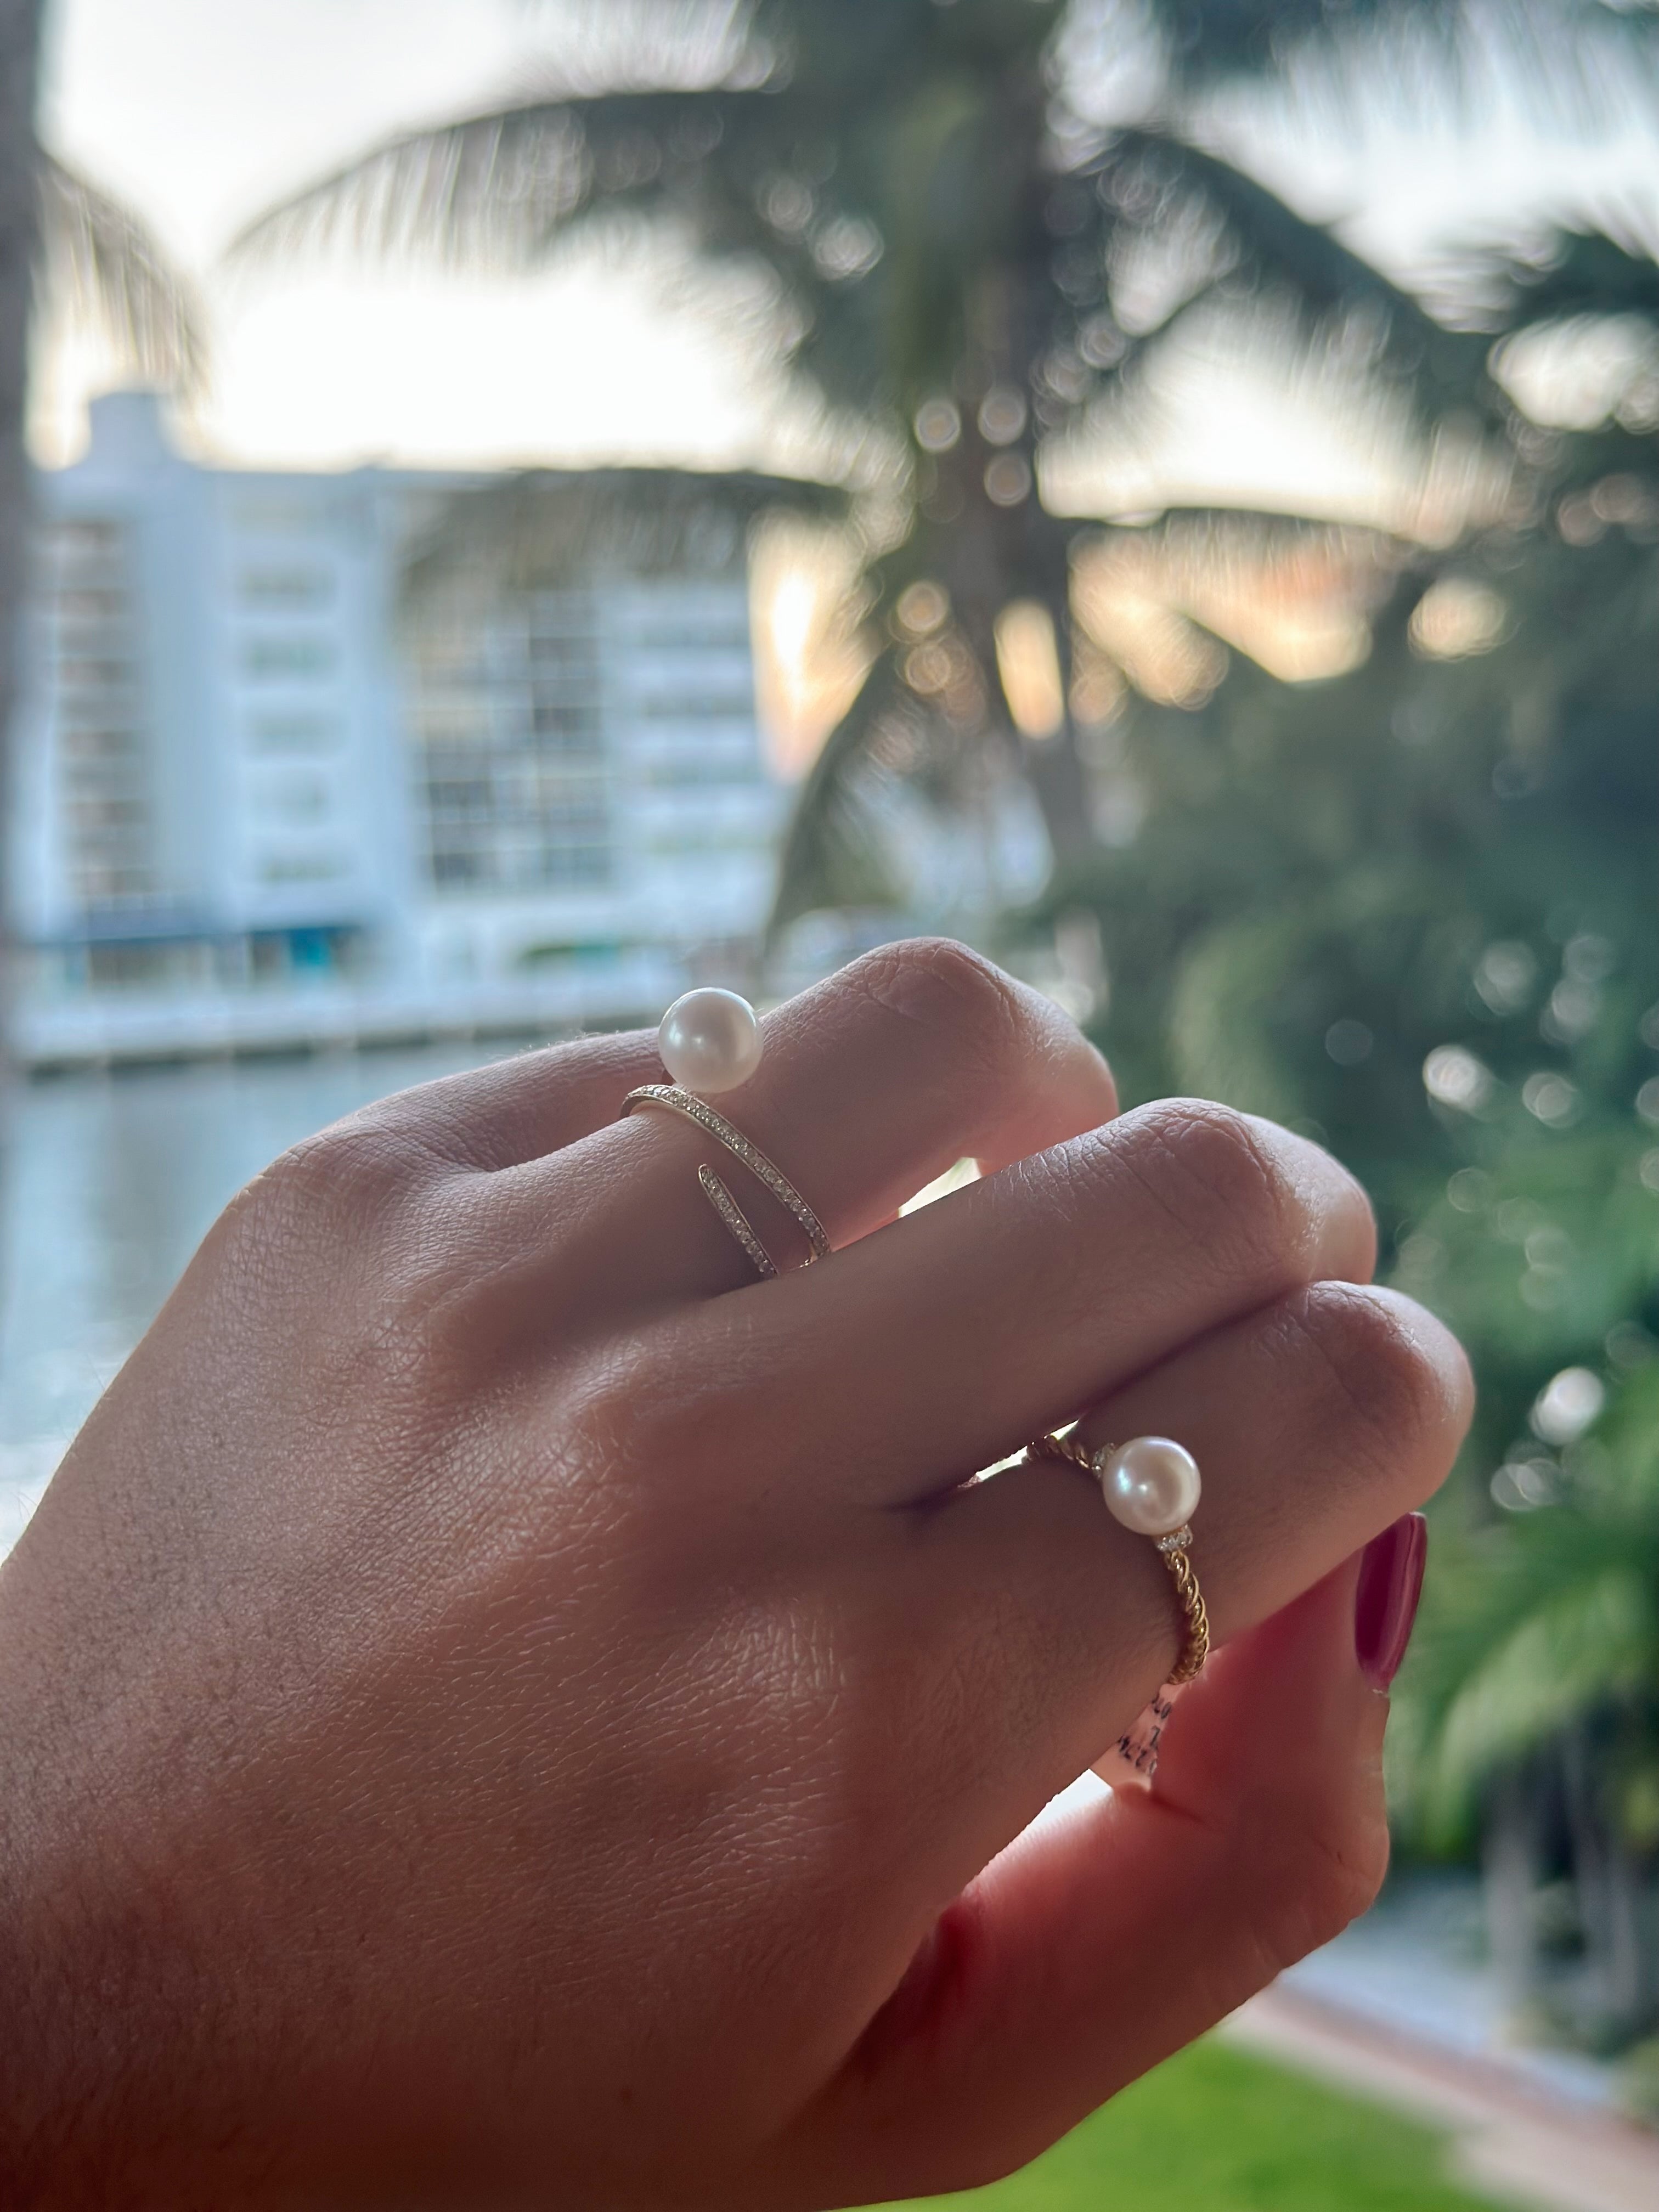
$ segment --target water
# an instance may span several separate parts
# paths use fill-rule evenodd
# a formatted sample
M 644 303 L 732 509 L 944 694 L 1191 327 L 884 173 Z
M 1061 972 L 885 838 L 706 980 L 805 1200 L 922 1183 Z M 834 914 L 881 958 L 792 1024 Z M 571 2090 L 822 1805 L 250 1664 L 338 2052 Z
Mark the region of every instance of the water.
M 285 1147 L 358 1106 L 409 1085 L 500 1057 L 504 1048 L 460 1045 L 290 1060 L 209 1064 L 36 1083 L 15 1090 L 3 1158 L 3 1310 L 0 1314 L 0 1553 L 10 1547 L 73 1436 L 156 1313 L 211 1222 L 237 1190 Z

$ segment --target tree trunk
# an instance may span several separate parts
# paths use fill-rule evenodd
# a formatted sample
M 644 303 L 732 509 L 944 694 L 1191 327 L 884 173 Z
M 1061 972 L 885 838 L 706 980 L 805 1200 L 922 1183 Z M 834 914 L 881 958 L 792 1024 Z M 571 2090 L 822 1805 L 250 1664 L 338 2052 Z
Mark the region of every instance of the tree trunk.
M 993 532 L 978 518 L 963 527 L 955 560 L 946 573 L 959 628 L 978 664 L 991 715 L 1007 726 L 1014 744 L 1014 756 L 1036 800 L 1047 835 L 1055 870 L 1060 873 L 1086 858 L 1096 848 L 1088 786 L 1078 750 L 1076 728 L 1068 712 L 1060 729 L 1049 738 L 1035 740 L 1016 736 L 1002 695 L 995 638 L 996 619 L 1010 593 Z M 1066 681 L 1069 612 L 1063 592 L 1047 599 L 1061 659 L 1062 682 Z
M 1078 748 L 1075 726 L 1068 717 L 1060 730 L 1047 739 L 1023 741 L 1021 753 L 1024 769 L 1044 822 L 1057 873 L 1063 875 L 1066 870 L 1091 859 L 1099 850 L 1093 827 L 1091 796 Z
M 1522 2013 L 1538 1993 L 1539 1959 L 1534 1915 L 1539 1873 L 1539 1816 L 1534 1778 L 1527 1771 L 1513 1771 L 1498 1780 L 1489 1802 L 1482 1838 L 1483 1885 L 1489 1951 L 1506 2010 Z
M 28 556 L 30 495 L 23 441 L 29 327 L 38 210 L 33 118 L 40 0 L 0 0 L 0 855 L 7 855 L 11 787 L 10 726 L 18 685 L 18 649 Z M 6 916 L 9 887 L 5 858 L 0 858 L 0 916 Z
M 1575 1882 L 1590 1972 L 1589 2027 L 1623 2038 L 1650 2025 L 1654 1995 L 1641 1873 L 1607 1817 L 1601 1781 L 1601 1765 L 1589 1724 L 1582 1723 L 1570 1729 L 1565 1744 L 1563 1767 Z

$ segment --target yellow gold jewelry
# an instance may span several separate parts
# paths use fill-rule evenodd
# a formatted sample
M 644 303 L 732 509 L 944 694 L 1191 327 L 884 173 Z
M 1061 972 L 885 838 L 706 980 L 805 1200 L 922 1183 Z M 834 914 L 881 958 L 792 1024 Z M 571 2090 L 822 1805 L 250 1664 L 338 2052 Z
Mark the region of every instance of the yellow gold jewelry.
M 656 1106 L 681 1115 L 726 1146 L 794 1218 L 806 1237 L 810 1249 L 808 1262 L 830 1255 L 830 1240 L 815 1212 L 778 1167 L 733 1125 L 703 1100 L 680 1085 L 647 1085 L 631 1091 L 623 1101 L 620 1115 L 624 1117 L 639 1105 Z M 698 1182 L 715 1213 L 763 1279 L 778 1274 L 778 1269 L 725 1183 L 713 1170 L 705 1165 L 698 1169 Z
M 698 1165 L 697 1180 L 712 1207 L 733 1238 L 748 1256 L 761 1279 L 775 1279 L 780 1272 L 720 1176 L 706 1164 Z
M 1184 1617 L 1182 1650 L 1164 1686 L 1166 1692 L 1195 1680 L 1207 1658 L 1211 1639 L 1207 1611 L 1190 1557 L 1192 1532 L 1189 1522 L 1201 1496 L 1201 1477 L 1195 1460 L 1184 1447 L 1167 1437 L 1140 1437 L 1120 1446 L 1107 1443 L 1091 1449 L 1072 1432 L 1062 1437 L 1047 1432 L 1027 1446 L 1028 1457 L 1064 1460 L 1080 1468 L 1097 1482 L 1109 1510 L 1126 1528 L 1152 1538 L 1168 1571 Z

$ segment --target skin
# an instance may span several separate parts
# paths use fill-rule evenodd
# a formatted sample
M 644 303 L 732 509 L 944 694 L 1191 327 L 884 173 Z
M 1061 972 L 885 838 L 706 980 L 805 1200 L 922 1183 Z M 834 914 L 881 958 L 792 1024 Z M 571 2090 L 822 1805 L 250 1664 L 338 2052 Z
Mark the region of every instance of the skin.
M 768 1017 L 760 1073 L 720 1103 L 809 1194 L 839 1248 L 829 1261 L 758 1285 L 696 1189 L 697 1160 L 741 1173 L 693 1127 L 619 1102 L 659 1071 L 651 1036 L 594 1039 L 401 1094 L 286 1153 L 232 1204 L 78 1441 L 0 1580 L 0 2201 L 10 2207 L 825 2207 L 963 2186 L 1009 2169 L 1337 1929 L 1371 1899 L 1387 1856 L 1378 1765 L 1387 1707 L 1354 1654 L 1356 1553 L 1444 1478 L 1471 1409 L 1462 1354 L 1429 1316 L 1374 1288 L 1371 1216 L 1352 1180 L 1310 1144 L 1213 1105 L 1169 1102 L 1118 1117 L 1105 1064 L 1054 1008 L 951 944 L 878 951 Z M 1194 1550 L 1221 1650 L 1170 1723 L 1156 1786 L 1027 1830 L 1042 1806 L 1112 1744 L 1174 1663 L 1179 1622 L 1161 1563 L 1071 1468 L 1029 1465 L 963 1488 L 969 1475 L 1086 1407 L 1085 1436 L 1179 1435 L 1205 1469 Z M 964 1153 L 988 1179 L 901 1220 L 900 1201 Z M 744 1176 L 744 1208 L 785 1265 L 803 1255 L 795 1224 Z

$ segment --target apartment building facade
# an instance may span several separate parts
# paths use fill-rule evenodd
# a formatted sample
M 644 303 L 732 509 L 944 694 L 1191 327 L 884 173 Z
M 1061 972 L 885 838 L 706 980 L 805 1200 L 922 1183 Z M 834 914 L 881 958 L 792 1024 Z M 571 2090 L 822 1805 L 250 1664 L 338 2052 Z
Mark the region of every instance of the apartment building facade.
M 691 975 L 739 968 L 764 918 L 782 805 L 757 731 L 742 553 L 714 573 L 586 575 L 550 589 L 459 590 L 408 612 L 400 584 L 410 540 L 467 478 L 370 468 L 329 476 L 208 470 L 176 453 L 152 396 L 122 392 L 95 402 L 86 458 L 39 480 L 40 555 L 16 733 L 10 879 L 14 927 L 26 954 L 15 1028 L 25 1059 L 50 1063 L 646 1017 Z

